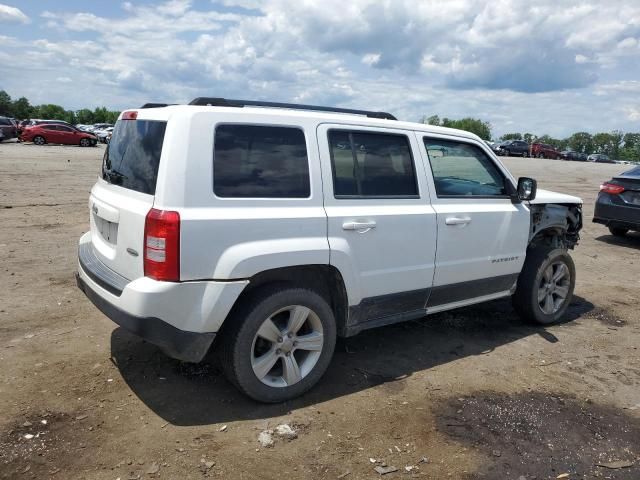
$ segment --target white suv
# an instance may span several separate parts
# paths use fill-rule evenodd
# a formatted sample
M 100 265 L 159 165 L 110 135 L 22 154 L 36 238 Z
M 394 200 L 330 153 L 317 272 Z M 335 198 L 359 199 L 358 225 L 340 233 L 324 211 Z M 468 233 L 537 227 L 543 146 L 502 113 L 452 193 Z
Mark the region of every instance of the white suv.
M 90 195 L 90 229 L 79 241 L 78 284 L 90 300 L 111 319 L 182 361 L 200 362 L 213 345 L 230 380 L 252 398 L 269 403 L 298 396 L 318 381 L 330 363 L 337 336 L 351 336 L 362 330 L 512 295 L 516 310 L 527 319 L 543 323 L 559 321 L 571 301 L 576 271 L 567 250 L 577 244 L 582 221 L 580 198 L 538 190 L 534 179 L 514 179 L 483 141 L 468 132 L 399 121 L 385 113 L 308 106 L 199 98 L 187 105 L 150 104 L 121 114 L 104 157 L 102 172 Z

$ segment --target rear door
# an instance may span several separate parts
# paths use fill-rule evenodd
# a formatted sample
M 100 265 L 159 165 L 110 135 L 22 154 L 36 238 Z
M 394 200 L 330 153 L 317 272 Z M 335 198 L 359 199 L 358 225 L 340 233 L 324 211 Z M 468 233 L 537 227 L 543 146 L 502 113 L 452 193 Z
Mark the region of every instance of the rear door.
M 431 135 L 418 134 L 422 153 L 429 165 L 429 179 L 432 194 L 431 201 L 436 212 L 438 233 L 435 276 L 428 306 L 432 309 L 481 297 L 504 294 L 514 286 L 524 262 L 528 240 L 530 216 L 529 211 L 523 203 L 512 203 L 509 193 L 516 188 L 507 174 L 493 159 L 479 143 L 471 140 Z
M 318 127 L 318 141 L 321 158 L 325 207 L 328 218 L 328 235 L 331 252 L 331 263 L 347 276 L 350 305 L 357 305 L 357 312 L 352 321 L 356 322 L 378 319 L 405 312 L 424 312 L 424 306 L 433 280 L 436 234 L 436 220 L 435 213 L 429 202 L 429 196 L 423 165 L 420 161 L 414 133 L 401 130 L 358 127 L 335 124 L 323 124 Z
M 145 220 L 147 214 L 153 205 L 158 172 L 167 122 L 151 120 L 119 120 L 115 127 L 113 137 L 104 154 L 101 176 L 92 189 L 89 204 L 92 243 L 97 256 L 106 266 L 128 279 L 133 280 L 144 275 L 143 258 L 143 243 Z

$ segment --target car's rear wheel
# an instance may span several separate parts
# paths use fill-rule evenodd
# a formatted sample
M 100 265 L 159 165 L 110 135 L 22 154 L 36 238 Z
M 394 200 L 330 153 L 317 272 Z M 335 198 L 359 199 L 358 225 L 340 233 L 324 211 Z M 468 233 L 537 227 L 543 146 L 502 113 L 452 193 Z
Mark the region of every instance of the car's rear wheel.
M 543 153 L 539 153 L 538 156 L 538 158 L 545 158 L 544 154 Z
M 41 136 L 38 135 L 33 138 L 33 143 L 37 145 L 44 145 L 46 142 L 45 138 Z
M 86 147 L 90 146 L 90 140 L 86 138 L 82 138 L 80 141 L 79 145 L 82 147 Z
M 515 309 L 521 317 L 527 320 L 541 324 L 549 324 L 559 321 L 564 315 L 571 301 L 575 285 L 575 265 L 566 250 L 549 247 L 539 247 L 528 251 L 523 269 L 519 277 L 516 291 L 513 297 L 513 304 Z
M 300 288 L 289 288 L 280 286 L 264 290 L 244 300 L 240 308 L 227 319 L 220 338 L 220 356 L 223 369 L 227 378 L 246 394 L 257 401 L 272 403 L 284 401 L 298 396 L 308 390 L 319 380 L 326 370 L 333 354 L 336 338 L 336 325 L 332 309 L 324 298 L 312 290 Z
M 629 230 L 625 228 L 619 227 L 609 227 L 609 230 L 612 235 L 620 237 L 624 237 L 628 232 Z

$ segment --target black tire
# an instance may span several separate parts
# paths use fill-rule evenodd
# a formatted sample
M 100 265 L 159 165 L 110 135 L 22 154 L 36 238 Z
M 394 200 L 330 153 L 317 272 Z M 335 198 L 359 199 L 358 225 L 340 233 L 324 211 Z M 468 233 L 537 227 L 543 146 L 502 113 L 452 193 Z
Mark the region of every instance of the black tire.
M 527 158 L 529 156 L 528 153 L 529 152 L 525 152 L 522 154 L 523 158 Z
M 504 156 L 511 156 L 511 154 L 510 150 L 506 149 L 504 151 Z
M 625 228 L 621 227 L 609 227 L 609 230 L 612 235 L 619 237 L 625 237 L 629 230 Z
M 43 137 L 39 135 L 33 138 L 33 143 L 40 146 L 45 144 L 46 143 L 46 139 Z
M 85 138 L 81 138 L 79 144 L 81 147 L 89 147 L 91 143 L 89 139 Z
M 538 156 L 538 158 L 545 158 L 544 154 L 543 153 L 539 153 Z
M 330 306 L 322 296 L 311 290 L 300 288 L 293 288 L 282 285 L 263 289 L 242 300 L 242 303 L 225 322 L 221 336 L 218 340 L 218 351 L 221 365 L 226 377 L 245 394 L 257 401 L 267 403 L 282 402 L 299 396 L 314 386 L 326 371 L 333 355 L 336 339 L 336 324 L 333 312 Z M 277 311 L 291 305 L 302 305 L 312 310 L 320 320 L 323 330 L 323 345 L 319 358 L 309 373 L 296 383 L 289 386 L 274 387 L 263 383 L 254 372 L 251 362 L 254 345 L 254 339 L 263 322 Z
M 549 247 L 539 247 L 528 251 L 523 269 L 519 277 L 516 291 L 512 298 L 514 308 L 521 318 L 531 322 L 546 325 L 557 322 L 562 319 L 571 301 L 575 285 L 575 264 L 566 250 Z M 564 300 L 559 306 L 558 310 L 549 314 L 544 312 L 538 298 L 538 294 L 544 280 L 544 274 L 548 267 L 558 263 L 564 264 L 568 270 L 570 277 L 568 283 L 568 292 Z

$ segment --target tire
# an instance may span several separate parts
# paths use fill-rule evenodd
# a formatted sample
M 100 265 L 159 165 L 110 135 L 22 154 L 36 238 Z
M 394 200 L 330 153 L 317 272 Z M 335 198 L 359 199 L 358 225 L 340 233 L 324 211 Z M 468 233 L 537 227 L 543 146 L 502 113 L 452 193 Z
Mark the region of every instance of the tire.
M 611 234 L 618 237 L 622 237 L 626 236 L 626 235 L 629 230 L 625 228 L 621 227 L 609 227 L 609 230 Z
M 549 247 L 539 247 L 528 251 L 524 266 L 518 280 L 516 291 L 512 298 L 514 308 L 522 319 L 540 324 L 547 325 L 557 322 L 562 319 L 571 301 L 575 285 L 575 264 L 566 250 Z M 562 269 L 564 276 L 555 281 L 555 278 Z
M 545 158 L 544 154 L 543 153 L 539 153 L 538 156 L 538 158 L 542 158 L 541 159 Z
M 312 290 L 279 286 L 261 290 L 243 300 L 241 305 L 225 322 L 218 347 L 222 368 L 227 378 L 243 392 L 255 400 L 266 403 L 277 403 L 297 397 L 314 386 L 325 372 L 332 358 L 336 340 L 336 324 L 332 309 L 324 298 Z M 295 335 L 287 335 L 288 330 L 295 331 L 291 323 L 296 318 L 302 318 L 305 314 L 305 308 L 309 310 Z M 314 350 L 296 346 L 296 339 L 314 340 Z M 298 374 L 286 375 L 290 371 Z
M 89 139 L 85 138 L 81 138 L 79 144 L 82 147 L 86 147 L 90 146 L 91 143 Z
M 556 155 L 555 160 L 561 160 L 561 156 L 557 156 Z
M 40 146 L 44 145 L 46 142 L 45 138 L 39 135 L 33 138 L 33 143 Z
M 522 156 L 523 158 L 527 158 L 529 156 L 528 153 L 529 152 L 523 152 Z
M 506 149 L 508 150 L 504 150 L 504 156 L 511 156 L 511 154 L 510 150 Z

